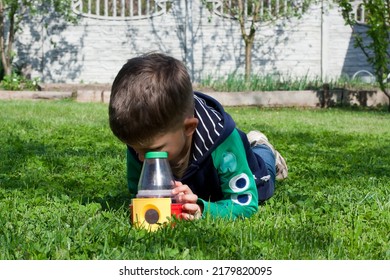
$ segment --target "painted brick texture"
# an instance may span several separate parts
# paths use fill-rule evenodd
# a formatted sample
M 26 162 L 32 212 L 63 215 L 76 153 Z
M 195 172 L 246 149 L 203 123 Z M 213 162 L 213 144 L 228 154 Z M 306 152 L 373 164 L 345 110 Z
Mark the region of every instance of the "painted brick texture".
M 152 51 L 163 51 L 185 62 L 194 81 L 198 81 L 208 75 L 221 76 L 231 73 L 244 73 L 245 50 L 239 27 L 236 21 L 211 14 L 202 4 L 200 0 L 189 1 L 181 0 L 174 0 L 170 10 L 165 15 L 144 19 L 119 21 L 87 18 L 83 17 L 77 25 L 69 25 L 50 17 L 41 19 L 48 27 L 39 22 L 32 22 L 25 26 L 16 45 L 18 64 L 23 66 L 34 77 L 39 77 L 44 83 L 111 83 L 122 65 L 131 57 Z M 350 28 L 346 26 L 336 7 L 327 7 L 323 13 L 320 5 L 315 5 L 301 19 L 281 20 L 270 24 L 258 26 L 254 47 L 252 53 L 252 73 L 259 75 L 281 75 L 299 77 L 303 76 L 333 78 L 345 74 L 352 76 L 357 70 L 370 69 L 362 52 L 353 47 Z

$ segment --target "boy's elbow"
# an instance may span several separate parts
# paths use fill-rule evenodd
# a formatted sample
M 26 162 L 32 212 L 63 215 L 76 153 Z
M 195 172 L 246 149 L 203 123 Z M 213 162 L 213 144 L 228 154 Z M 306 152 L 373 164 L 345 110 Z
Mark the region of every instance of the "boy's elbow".
M 242 206 L 242 211 L 233 217 L 234 219 L 239 218 L 249 218 L 258 212 L 258 205 L 248 205 L 246 206 Z
M 247 215 L 244 216 L 248 218 L 250 217 L 258 212 L 258 205 L 250 205 L 247 209 Z

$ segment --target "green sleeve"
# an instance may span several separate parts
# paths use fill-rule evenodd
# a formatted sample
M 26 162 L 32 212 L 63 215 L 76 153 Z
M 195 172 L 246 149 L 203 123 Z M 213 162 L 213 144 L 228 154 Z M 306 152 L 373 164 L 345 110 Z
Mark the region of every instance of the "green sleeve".
M 134 198 L 136 195 L 138 191 L 138 183 L 141 172 L 142 166 L 127 149 L 127 180 L 128 188 L 132 198 Z
M 214 166 L 217 170 L 219 175 L 223 196 L 222 200 L 214 202 L 209 202 L 201 199 L 197 202 L 203 205 L 203 215 L 209 215 L 212 217 L 234 218 L 241 217 L 249 217 L 258 211 L 258 196 L 257 189 L 252 172 L 248 164 L 245 149 L 238 131 L 235 129 L 232 133 L 212 154 Z

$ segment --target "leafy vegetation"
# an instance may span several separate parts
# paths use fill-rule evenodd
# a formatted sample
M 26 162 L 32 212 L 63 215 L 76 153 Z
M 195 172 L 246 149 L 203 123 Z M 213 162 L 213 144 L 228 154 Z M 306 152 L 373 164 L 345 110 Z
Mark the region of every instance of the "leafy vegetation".
M 299 77 L 283 77 L 279 75 L 252 75 L 247 81 L 244 75 L 234 74 L 230 74 L 224 77 L 206 76 L 197 86 L 210 88 L 216 91 L 229 92 L 256 91 L 282 91 L 319 90 L 323 89 L 324 82 L 320 77 L 316 78 L 311 78 L 307 76 Z M 358 77 L 353 79 L 346 76 L 341 76 L 338 80 L 334 79 L 326 82 L 330 89 L 343 88 L 354 90 L 368 90 L 377 89 L 378 85 L 375 83 L 367 83 Z
M 390 0 L 366 0 L 361 3 L 351 3 L 351 1 L 345 0 L 338 0 L 345 23 L 351 27 L 354 40 L 354 45 L 362 50 L 367 59 L 367 62 L 372 66 L 380 88 L 389 99 L 388 111 L 390 112 L 390 89 L 388 85 L 390 77 L 390 54 L 389 50 L 390 46 Z M 364 29 L 359 28 L 358 19 L 363 15 L 366 25 Z M 366 39 L 368 36 L 369 40 Z
M 356 108 L 316 110 L 302 109 L 228 108 L 229 112 L 244 131 L 255 129 L 265 132 L 271 141 L 287 160 L 289 167 L 289 178 L 277 184 L 275 196 L 260 207 L 258 213 L 249 219 L 231 221 L 205 219 L 193 222 L 177 221 L 174 228 L 167 226 L 154 233 L 134 229 L 129 225 L 128 198 L 125 179 L 125 148 L 111 133 L 108 126 L 106 105 L 95 103 L 75 103 L 71 101 L 0 101 L 0 116 L 2 123 L 0 134 L 0 259 L 385 259 L 390 260 L 390 191 L 389 187 L 390 175 L 390 115 L 383 111 L 365 110 Z
M 16 73 L 12 73 L 14 74 L 4 76 L 3 80 L 0 83 L 0 87 L 5 90 L 17 91 L 24 90 L 38 90 L 39 82 L 39 78 L 29 79 L 23 76 Z
M 11 76 L 13 72 L 13 60 L 15 55 L 14 48 L 15 41 L 24 22 L 28 22 L 32 18 L 50 13 L 67 21 L 75 23 L 77 19 L 71 8 L 72 0 L 30 1 L 7 0 L 5 1 L 0 1 L 0 41 L 1 63 L 1 67 L 4 72 L 4 75 Z

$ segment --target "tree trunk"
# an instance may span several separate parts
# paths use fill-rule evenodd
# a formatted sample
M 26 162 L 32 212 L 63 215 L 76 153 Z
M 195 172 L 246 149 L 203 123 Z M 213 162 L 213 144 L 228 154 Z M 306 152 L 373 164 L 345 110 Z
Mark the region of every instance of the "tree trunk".
M 245 81 L 249 81 L 251 74 L 251 52 L 253 44 L 254 43 L 249 40 L 246 40 L 245 43 Z
M 0 6 L 1 19 L 0 26 L 1 24 L 0 32 L 2 32 L 0 41 L 1 47 L 2 62 L 5 75 L 11 75 L 12 73 L 13 46 L 15 38 L 15 34 L 17 30 L 17 27 L 20 21 L 17 18 L 17 13 L 20 5 L 23 5 L 17 1 L 12 1 L 8 4 L 8 8 L 6 10 L 2 0 Z M 4 35 L 5 34 L 6 18 L 8 18 L 8 22 L 9 26 L 7 31 L 8 35 L 7 41 Z M 7 13 L 7 16 L 4 14 Z
M 246 13 L 245 6 L 242 0 L 238 0 L 238 15 L 239 15 L 238 19 L 240 26 L 242 38 L 244 39 L 245 45 L 245 81 L 248 82 L 250 78 L 251 74 L 251 53 L 254 41 L 256 29 L 255 24 L 258 19 L 260 7 L 260 2 L 255 2 L 254 9 L 252 13 L 251 25 L 250 26 L 249 33 L 248 35 L 245 26 L 248 15 Z
M 6 61 L 6 57 L 5 44 L 4 35 L 5 19 L 4 15 L 5 9 L 4 11 L 3 1 L 0 1 L 0 43 L 1 59 L 1 63 L 4 71 L 6 71 L 6 66 L 7 68 Z

